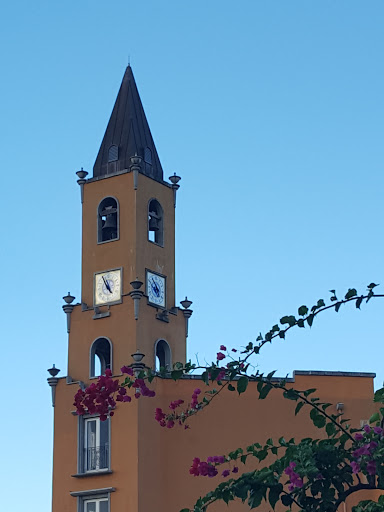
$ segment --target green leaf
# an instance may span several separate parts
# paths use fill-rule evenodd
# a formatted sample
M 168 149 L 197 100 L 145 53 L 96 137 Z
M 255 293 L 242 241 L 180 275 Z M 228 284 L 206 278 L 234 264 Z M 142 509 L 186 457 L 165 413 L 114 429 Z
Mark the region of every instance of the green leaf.
M 311 388 L 309 389 L 308 389 L 303 392 L 305 397 L 308 397 L 309 395 L 314 393 L 314 391 L 315 393 L 317 389 L 315 388 Z
M 357 300 L 355 306 L 356 304 L 356 308 L 360 309 L 361 304 L 363 300 L 363 296 L 360 296 Z
M 284 398 L 295 401 L 297 401 L 299 397 L 296 391 L 292 388 L 285 391 L 283 393 Z
M 308 312 L 308 307 L 304 305 L 302 305 L 298 310 L 298 314 L 301 316 L 305 316 Z
M 329 437 L 330 437 L 334 436 L 337 432 L 337 430 L 335 424 L 331 422 L 330 422 L 326 424 L 326 432 Z
M 335 312 L 338 312 L 341 306 L 342 302 L 337 302 L 335 305 Z
M 201 376 L 201 380 L 206 384 L 208 385 L 209 383 L 209 373 L 206 371 L 204 371 Z
M 279 337 L 283 339 L 285 338 L 285 331 L 280 331 L 279 333 Z
M 384 387 L 375 392 L 374 397 L 374 402 L 384 403 Z
M 282 496 L 281 497 L 281 501 L 284 506 L 288 506 L 288 507 L 293 503 L 293 499 L 290 495 L 286 494 Z
M 303 328 L 305 327 L 304 319 L 299 319 L 297 322 L 298 327 Z
M 371 290 L 376 287 L 380 285 L 374 283 L 370 283 L 367 287 L 370 291 Z
M 261 332 L 256 339 L 256 341 L 262 341 L 263 339 L 262 334 L 261 336 Z
M 280 323 L 284 325 L 285 324 L 289 324 L 290 328 L 291 327 L 294 325 L 295 325 L 296 321 L 295 317 L 292 315 L 288 315 L 290 316 L 285 316 L 280 319 Z
M 261 461 L 264 460 L 267 456 L 268 455 L 268 451 L 266 449 L 262 449 L 264 450 L 260 450 L 257 454 L 256 452 L 256 456 L 260 462 Z
M 306 320 L 307 320 L 308 325 L 311 327 L 313 323 L 314 317 L 314 315 L 312 314 L 308 316 Z
M 313 408 L 310 413 L 310 417 L 314 425 L 318 428 L 322 428 L 325 426 L 326 422 L 326 418 L 322 415 L 315 409 Z
M 345 299 L 349 299 L 357 295 L 357 293 L 356 289 L 352 288 L 348 289 L 348 291 L 345 296 Z
M 228 390 L 231 391 L 235 391 L 235 387 L 231 384 L 228 384 Z
M 183 371 L 181 370 L 173 370 L 171 373 L 171 375 L 172 379 L 176 381 L 180 379 L 182 377 L 183 373 Z
M 271 390 L 272 388 L 271 384 L 267 383 L 262 389 L 259 394 L 259 399 L 265 399 Z
M 323 299 L 319 299 L 317 303 L 317 306 L 318 308 L 326 306 L 325 305 L 325 303 Z
M 373 291 L 371 289 L 368 294 L 366 302 L 368 302 L 374 295 Z
M 241 376 L 237 382 L 237 390 L 239 394 L 240 394 L 246 391 L 248 384 L 249 380 L 248 377 L 244 376 Z
M 304 406 L 305 402 L 299 402 L 296 406 L 295 411 L 295 415 L 297 415 L 303 406 Z
M 274 510 L 276 504 L 279 500 L 281 492 L 282 492 L 283 488 L 282 484 L 272 486 L 269 490 L 268 499 L 271 506 Z
M 371 424 L 376 422 L 380 420 L 380 416 L 378 412 L 374 413 L 369 419 L 369 423 Z

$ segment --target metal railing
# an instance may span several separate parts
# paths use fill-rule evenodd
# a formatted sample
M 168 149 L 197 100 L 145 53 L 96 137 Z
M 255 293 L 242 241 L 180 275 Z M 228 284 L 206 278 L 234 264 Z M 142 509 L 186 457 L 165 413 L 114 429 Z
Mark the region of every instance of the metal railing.
M 87 471 L 96 471 L 101 469 L 105 469 L 109 467 L 109 447 L 110 446 L 106 445 L 98 447 L 88 448 L 84 450 L 84 469 L 87 473 Z

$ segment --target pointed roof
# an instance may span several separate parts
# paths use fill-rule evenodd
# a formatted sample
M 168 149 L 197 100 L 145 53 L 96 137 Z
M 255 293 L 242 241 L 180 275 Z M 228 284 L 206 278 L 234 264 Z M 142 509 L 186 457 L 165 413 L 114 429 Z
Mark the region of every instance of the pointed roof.
M 136 154 L 143 158 L 142 173 L 158 181 L 163 181 L 163 171 L 139 95 L 131 67 L 127 66 L 115 104 L 94 165 L 93 176 L 97 177 L 106 175 L 129 168 L 131 164 L 130 158 Z

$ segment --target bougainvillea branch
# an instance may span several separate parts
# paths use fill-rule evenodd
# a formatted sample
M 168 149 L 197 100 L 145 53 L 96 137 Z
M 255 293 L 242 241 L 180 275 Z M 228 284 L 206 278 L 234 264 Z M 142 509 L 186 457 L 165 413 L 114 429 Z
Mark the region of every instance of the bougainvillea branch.
M 271 390 L 280 390 L 283 397 L 296 403 L 295 415 L 305 406 L 310 408 L 310 418 L 316 427 L 324 431 L 322 440 L 307 438 L 297 443 L 294 439 L 287 441 L 282 437 L 275 443 L 271 438 L 263 445 L 256 443 L 245 448 L 238 448 L 226 455 L 212 455 L 203 461 L 197 457 L 191 462 L 190 473 L 193 477 L 204 477 L 225 479 L 214 490 L 197 500 L 193 509 L 183 509 L 183 512 L 205 512 L 212 503 L 219 501 L 229 502 L 238 499 L 255 509 L 265 502 L 273 508 L 279 502 L 289 508 L 293 506 L 305 512 L 336 512 L 339 505 L 351 494 L 361 489 L 384 489 L 384 407 L 371 417 L 370 423 L 361 430 L 353 429 L 340 414 L 330 414 L 326 411 L 331 405 L 314 396 L 316 389 L 298 390 L 288 386 L 286 380 L 274 378 L 274 371 L 266 375 L 258 371 L 254 374 L 250 374 L 251 358 L 259 354 L 264 345 L 276 338 L 284 339 L 293 327 L 312 327 L 315 316 L 333 308 L 337 313 L 343 304 L 354 303 L 357 309 L 374 298 L 383 298 L 384 294 L 375 294 L 376 283 L 369 283 L 366 294 L 358 294 L 355 288 L 350 288 L 341 300 L 337 298 L 335 290 L 331 290 L 330 304 L 320 299 L 310 308 L 304 305 L 298 307 L 298 316 L 286 315 L 264 335 L 260 334 L 255 343 L 251 342 L 241 350 L 220 345 L 215 362 L 206 366 L 176 362 L 171 370 L 162 367 L 159 373 L 149 369 L 138 371 L 130 366 L 120 368 L 125 380 L 113 379 L 109 369 L 94 383 L 76 393 L 74 404 L 78 414 L 98 414 L 102 421 L 113 415 L 117 403 L 128 403 L 135 399 L 155 397 L 155 392 L 148 387 L 154 378 L 170 377 L 176 381 L 193 372 L 202 371 L 200 378 L 206 386 L 205 392 L 200 386 L 195 388 L 188 403 L 181 399 L 173 400 L 166 411 L 157 406 L 154 416 L 161 427 L 172 428 L 178 425 L 189 429 L 188 420 L 209 405 L 226 389 L 231 392 L 245 393 L 250 382 L 254 383 L 260 399 L 266 399 Z M 245 465 L 250 457 L 256 458 L 260 465 L 268 456 L 274 460 L 270 465 L 239 475 L 239 464 Z M 356 506 L 354 512 L 384 512 L 384 497 L 376 503 L 368 500 Z M 376 391 L 374 401 L 384 404 L 384 388 Z

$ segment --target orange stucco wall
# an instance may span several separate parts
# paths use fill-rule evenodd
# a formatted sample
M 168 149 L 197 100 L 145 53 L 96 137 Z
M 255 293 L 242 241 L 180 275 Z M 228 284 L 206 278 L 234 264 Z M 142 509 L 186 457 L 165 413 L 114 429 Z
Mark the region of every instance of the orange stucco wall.
M 282 435 L 299 439 L 309 436 L 318 437 L 320 432 L 308 418 L 304 407 L 298 416 L 294 415 L 294 402 L 283 399 L 279 391 L 271 392 L 266 400 L 258 400 L 255 386 L 250 385 L 246 393 L 240 396 L 227 391 L 210 406 L 190 421 L 191 428 L 187 430 L 176 428 L 171 430 L 160 427 L 154 419 L 155 407 L 167 408 L 171 400 L 182 398 L 188 402 L 196 386 L 206 389 L 200 380 L 183 380 L 175 383 L 171 380 L 160 379 L 152 383 L 157 395 L 153 399 L 142 398 L 129 404 L 119 404 L 111 421 L 111 464 L 112 474 L 75 477 L 77 464 L 77 418 L 71 413 L 73 396 L 77 388 L 74 384 L 67 385 L 62 378 L 57 388 L 57 402 L 61 405 L 55 409 L 54 484 L 53 512 L 75 511 L 75 500 L 68 492 L 98 488 L 113 487 L 117 490 L 111 494 L 111 512 L 146 512 L 152 510 L 159 512 L 177 512 L 184 507 L 192 506 L 196 499 L 221 481 L 220 477 L 210 479 L 188 475 L 192 459 L 197 456 L 203 459 L 210 455 L 224 454 L 240 446 L 244 447 L 256 441 L 263 442 L 269 437 L 277 439 Z M 374 410 L 372 378 L 359 377 L 318 376 L 296 376 L 294 386 L 300 389 L 317 388 L 321 400 L 334 403 L 341 402 L 345 404 L 345 416 L 351 419 L 352 425 L 359 426 L 361 420 L 369 418 Z M 235 511 L 247 509 L 240 503 L 233 503 L 228 510 Z M 218 504 L 212 511 L 223 510 L 223 504 Z

